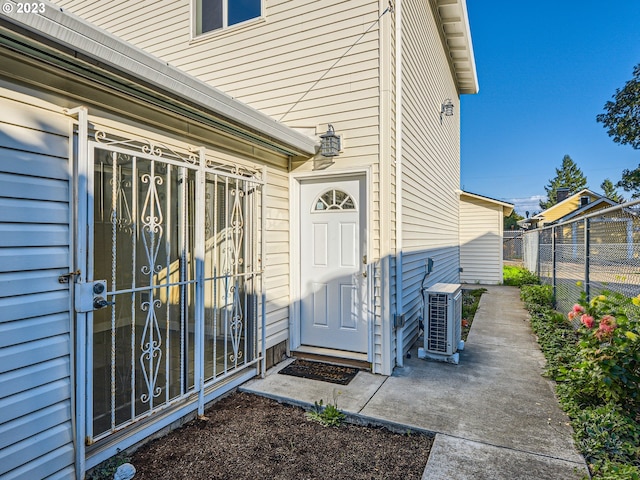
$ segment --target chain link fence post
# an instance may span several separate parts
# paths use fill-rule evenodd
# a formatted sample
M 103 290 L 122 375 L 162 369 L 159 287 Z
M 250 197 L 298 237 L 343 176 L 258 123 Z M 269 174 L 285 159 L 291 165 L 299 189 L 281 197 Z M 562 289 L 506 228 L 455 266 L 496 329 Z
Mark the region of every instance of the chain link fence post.
M 584 250 L 585 254 L 584 277 L 584 290 L 586 294 L 586 300 L 590 302 L 590 222 L 589 218 L 584 218 Z
M 554 304 L 554 308 L 557 304 L 557 297 L 556 299 L 557 291 L 557 273 L 556 269 L 557 263 L 557 248 L 556 235 L 557 231 L 555 225 L 551 229 L 551 246 L 552 268 L 552 277 L 551 275 Z

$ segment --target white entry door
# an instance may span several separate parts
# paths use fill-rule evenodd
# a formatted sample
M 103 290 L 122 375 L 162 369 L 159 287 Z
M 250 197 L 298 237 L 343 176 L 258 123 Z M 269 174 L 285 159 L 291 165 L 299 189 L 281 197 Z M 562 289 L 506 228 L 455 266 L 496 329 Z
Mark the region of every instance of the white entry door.
M 300 277 L 301 281 L 301 345 L 365 353 L 368 347 L 366 253 L 365 243 L 366 205 L 364 177 L 349 177 L 336 180 L 312 180 L 301 183 Z

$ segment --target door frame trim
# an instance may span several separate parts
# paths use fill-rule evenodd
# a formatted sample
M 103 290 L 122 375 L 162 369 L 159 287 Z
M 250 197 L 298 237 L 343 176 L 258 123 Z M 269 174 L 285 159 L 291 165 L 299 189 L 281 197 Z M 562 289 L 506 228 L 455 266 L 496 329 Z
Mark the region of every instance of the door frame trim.
M 301 205 L 300 207 L 301 185 L 306 180 L 325 179 L 329 181 L 335 181 L 347 177 L 364 177 L 365 202 L 360 201 L 360 208 L 365 208 L 366 227 L 361 231 L 364 237 L 365 251 L 368 260 L 367 267 L 367 305 L 365 306 L 367 327 L 367 360 L 370 364 L 373 360 L 373 318 L 371 314 L 373 273 L 372 264 L 370 227 L 372 223 L 372 212 L 369 207 L 371 198 L 371 166 L 365 166 L 352 169 L 345 169 L 333 171 L 329 173 L 308 172 L 290 173 L 289 178 L 289 219 L 290 223 L 289 234 L 289 288 L 290 292 L 289 313 L 289 350 L 295 350 L 301 348 L 301 319 L 300 308 L 301 290 L 300 286 L 301 278 L 299 261 L 300 255 L 300 248 L 299 244 Z M 345 351 L 345 358 L 351 354 Z

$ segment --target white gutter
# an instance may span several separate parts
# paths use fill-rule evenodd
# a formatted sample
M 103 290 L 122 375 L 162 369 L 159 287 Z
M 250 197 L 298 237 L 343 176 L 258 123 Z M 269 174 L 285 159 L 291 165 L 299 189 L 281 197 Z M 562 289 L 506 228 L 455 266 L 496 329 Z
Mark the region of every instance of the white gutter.
M 402 227 L 402 103 L 402 0 L 396 0 L 394 5 L 395 19 L 395 106 L 395 129 L 396 133 L 395 144 L 395 187 L 395 198 L 396 208 L 395 212 L 396 248 L 395 269 L 396 307 L 395 320 L 401 320 L 403 313 L 403 289 L 402 248 L 403 244 Z M 396 365 L 402 367 L 404 363 L 403 345 L 404 341 L 404 326 L 396 329 Z

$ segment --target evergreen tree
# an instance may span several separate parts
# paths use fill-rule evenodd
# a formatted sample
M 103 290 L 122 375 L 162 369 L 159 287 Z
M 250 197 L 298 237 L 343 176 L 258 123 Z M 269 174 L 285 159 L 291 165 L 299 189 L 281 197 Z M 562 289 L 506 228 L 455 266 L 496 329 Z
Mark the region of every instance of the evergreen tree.
M 565 155 L 563 159 L 561 168 L 556 168 L 556 177 L 550 180 L 548 185 L 544 187 L 547 194 L 547 201 L 539 201 L 540 209 L 545 210 L 557 203 L 557 190 L 560 188 L 569 188 L 569 196 L 574 194 L 585 188 L 587 184 L 587 180 L 583 173 L 569 155 Z
M 521 220 L 525 218 L 518 214 L 513 210 L 511 214 L 503 219 L 503 227 L 505 231 L 510 230 L 516 230 L 522 228 L 516 223 Z
M 610 179 L 606 178 L 601 185 L 601 189 L 606 197 L 618 203 L 624 203 L 624 198 L 617 192 L 616 188 Z

